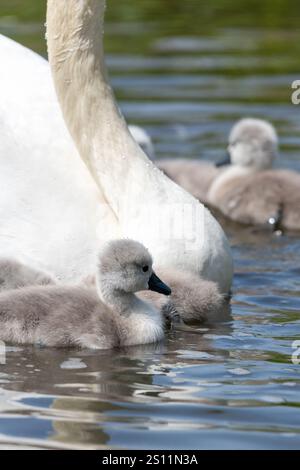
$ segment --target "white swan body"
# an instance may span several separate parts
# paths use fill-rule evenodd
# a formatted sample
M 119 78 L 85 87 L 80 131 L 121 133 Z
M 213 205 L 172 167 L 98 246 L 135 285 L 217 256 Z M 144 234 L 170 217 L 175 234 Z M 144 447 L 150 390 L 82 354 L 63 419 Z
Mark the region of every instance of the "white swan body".
M 2 88 L 7 90 L 5 102 L 1 106 L 1 131 L 2 137 L 0 182 L 2 186 L 0 206 L 0 248 L 6 255 L 24 259 L 30 264 L 54 273 L 59 278 L 73 281 L 90 273 L 97 245 L 106 239 L 126 236 L 141 241 L 165 267 L 183 269 L 217 282 L 222 291 L 229 291 L 232 278 L 232 259 L 227 240 L 219 224 L 202 205 L 163 175 L 144 155 L 132 138 L 118 109 L 107 81 L 103 57 L 101 33 L 105 1 L 90 0 L 61 2 L 50 0 L 48 4 L 48 29 L 49 55 L 59 99 L 67 125 L 82 158 L 90 171 L 90 175 L 75 150 L 64 127 L 53 92 L 46 61 L 12 42 L 11 48 L 16 51 L 14 65 L 6 69 L 6 79 L 1 78 Z M 161 234 L 162 228 L 174 225 L 173 234 Z M 102 213 L 102 202 L 108 202 L 106 218 Z M 14 92 L 23 86 L 23 98 Z M 14 78 L 9 82 L 10 73 Z
M 48 62 L 36 54 L 4 36 L 0 36 L 0 59 L 1 63 L 0 86 L 2 91 L 0 103 L 0 256 L 22 259 L 30 265 L 52 272 L 60 279 L 74 281 L 90 273 L 93 268 L 98 242 L 97 238 L 105 240 L 118 236 L 118 225 L 108 210 L 107 218 L 102 216 L 103 202 L 100 191 L 79 156 L 66 129 L 58 104 L 51 77 Z
M 135 140 L 144 151 L 148 157 L 152 160 L 160 170 L 171 179 L 201 202 L 207 205 L 207 193 L 209 188 L 215 177 L 219 175 L 220 171 L 214 164 L 208 161 L 200 161 L 195 159 L 181 158 L 170 158 L 156 159 L 155 151 L 151 137 L 144 128 L 134 125 L 130 125 L 129 129 Z
M 116 104 L 108 80 L 104 61 L 103 42 L 104 0 L 71 0 L 67 3 L 56 0 L 48 0 L 47 19 L 47 33 L 49 60 L 58 97 L 65 120 L 82 158 L 90 170 L 119 221 L 123 235 L 140 240 L 153 254 L 158 262 L 170 267 L 176 267 L 200 274 L 207 278 L 218 282 L 222 289 L 226 291 L 230 288 L 232 276 L 232 260 L 227 240 L 219 224 L 201 204 L 162 174 L 148 159 L 133 139 Z M 171 233 L 161 233 L 167 226 Z
M 152 140 L 150 136 L 147 132 L 146 130 L 139 126 L 135 125 L 129 125 L 129 130 L 131 134 L 135 140 L 139 145 L 145 153 L 151 160 L 155 160 L 155 152 Z

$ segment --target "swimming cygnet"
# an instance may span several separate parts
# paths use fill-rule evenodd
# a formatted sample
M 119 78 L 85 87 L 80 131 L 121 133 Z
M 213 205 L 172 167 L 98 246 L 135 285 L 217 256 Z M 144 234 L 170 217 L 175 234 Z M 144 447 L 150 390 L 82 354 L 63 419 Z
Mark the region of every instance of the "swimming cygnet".
M 229 218 L 240 223 L 254 225 L 264 225 L 271 224 L 274 229 L 300 230 L 300 174 L 295 171 L 271 169 L 272 165 L 278 154 L 278 141 L 276 132 L 272 125 L 259 119 L 243 119 L 234 126 L 229 139 L 229 157 L 224 163 L 230 163 L 226 169 L 214 179 L 209 189 L 207 197 L 208 203 L 218 209 Z
M 135 293 L 143 290 L 150 289 L 168 296 L 172 291 L 153 273 L 151 256 L 145 247 L 139 243 L 131 240 L 115 240 L 106 244 L 100 252 L 96 275 L 96 290 L 85 287 L 49 286 L 32 286 L 0 293 L 0 339 L 8 342 L 26 344 L 37 344 L 46 346 L 103 349 L 156 342 L 162 339 L 164 335 L 162 314 L 150 304 L 137 297 Z
M 132 136 L 146 154 L 151 160 L 155 160 L 155 153 L 154 148 L 151 137 L 149 135 L 146 130 L 139 126 L 135 125 L 129 125 L 129 130 Z
M 269 158 L 274 159 L 277 153 L 277 136 L 273 127 L 265 121 L 257 119 L 241 119 L 233 128 L 229 137 L 229 142 L 228 153 L 225 159 L 216 164 L 211 162 L 193 159 L 168 159 L 156 160 L 156 164 L 166 175 L 192 194 L 204 204 L 208 204 L 212 201 L 209 198 L 209 190 L 212 184 L 224 171 L 223 166 L 230 163 L 230 158 L 235 159 L 236 149 L 238 148 L 242 155 L 247 159 L 250 152 L 255 152 L 257 162 L 271 166 L 272 162 Z M 268 151 L 268 146 L 264 144 L 270 138 L 274 143 L 274 153 Z M 237 141 L 240 146 L 236 146 Z
M 158 274 L 168 283 L 172 291 L 171 295 L 167 298 L 158 295 L 154 292 L 145 291 L 138 294 L 141 298 L 152 302 L 164 315 L 170 321 L 178 322 L 182 321 L 187 322 L 213 323 L 228 320 L 230 316 L 230 308 L 229 295 L 226 296 L 220 292 L 217 284 L 211 281 L 205 280 L 194 274 L 182 271 L 161 269 Z
M 151 303 L 156 309 L 160 310 L 166 320 L 172 323 L 188 322 L 213 323 L 228 320 L 230 315 L 230 296 L 221 293 L 218 286 L 215 282 L 206 280 L 190 272 L 181 271 L 174 269 L 173 270 L 160 268 L 158 271 L 159 276 L 163 278 L 172 291 L 169 297 L 162 296 L 153 291 L 147 290 L 137 293 L 138 297 Z M 82 280 L 83 284 L 91 288 L 95 288 L 96 284 L 96 280 L 95 276 L 90 276 Z
M 55 284 L 56 280 L 52 276 L 45 272 L 35 269 L 24 264 L 16 260 L 9 258 L 0 258 L 0 292 L 7 290 L 19 288 L 27 286 L 36 285 L 48 285 Z

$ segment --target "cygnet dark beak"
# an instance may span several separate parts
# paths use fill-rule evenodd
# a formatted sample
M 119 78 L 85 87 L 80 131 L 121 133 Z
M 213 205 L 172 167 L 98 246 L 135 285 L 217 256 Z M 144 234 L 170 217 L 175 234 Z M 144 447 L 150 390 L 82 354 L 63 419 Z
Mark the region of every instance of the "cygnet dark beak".
M 150 290 L 169 296 L 171 293 L 171 289 L 162 281 L 159 278 L 153 271 L 152 274 L 148 282 L 149 291 Z
M 220 167 L 231 164 L 230 154 L 228 153 L 223 159 L 218 162 L 215 163 L 216 168 L 217 167 Z

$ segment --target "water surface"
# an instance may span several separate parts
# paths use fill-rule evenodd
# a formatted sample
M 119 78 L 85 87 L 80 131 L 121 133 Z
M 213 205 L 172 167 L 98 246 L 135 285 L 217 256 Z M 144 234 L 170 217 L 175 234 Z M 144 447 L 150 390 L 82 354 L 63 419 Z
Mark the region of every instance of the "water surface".
M 169 333 L 164 344 L 112 352 L 64 351 L 26 347 L 11 347 L 7 352 L 7 364 L 0 367 L 0 446 L 7 448 L 164 448 L 175 449 L 258 448 L 300 448 L 300 366 L 291 362 L 292 342 L 300 337 L 299 237 L 295 235 L 278 237 L 252 229 L 225 225 L 232 245 L 236 271 L 231 321 L 209 329 L 199 325 Z M 296 1 L 219 0 L 215 2 L 164 0 L 109 2 L 106 43 L 111 78 L 120 104 L 129 122 L 144 125 L 153 138 L 158 156 L 183 156 L 216 160 L 224 155 L 228 131 L 237 118 L 250 115 L 272 120 L 280 135 L 282 166 L 300 170 L 300 108 L 290 103 L 291 81 L 299 78 L 299 30 L 300 6 Z M 0 10 L 0 31 L 44 54 L 44 2 L 35 0 L 13 0 L 2 0 Z

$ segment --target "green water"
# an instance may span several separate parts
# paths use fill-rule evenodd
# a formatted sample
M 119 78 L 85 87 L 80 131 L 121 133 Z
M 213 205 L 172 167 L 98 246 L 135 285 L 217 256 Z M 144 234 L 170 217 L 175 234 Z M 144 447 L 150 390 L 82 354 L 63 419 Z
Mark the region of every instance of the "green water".
M 235 271 L 232 321 L 209 330 L 196 325 L 187 331 L 172 331 L 162 345 L 133 348 L 119 352 L 61 351 L 25 347 L 9 349 L 6 363 L 0 367 L 0 443 L 3 447 L 80 448 L 300 448 L 300 366 L 292 363 L 292 341 L 300 338 L 299 237 L 290 235 L 279 238 L 250 229 L 242 229 L 224 224 L 233 248 Z M 107 11 L 106 40 L 107 61 L 118 100 L 129 122 L 143 125 L 152 136 L 158 156 L 183 156 L 216 160 L 225 153 L 228 132 L 237 118 L 250 115 L 268 119 L 275 125 L 280 135 L 281 153 L 279 165 L 300 170 L 300 108 L 291 104 L 291 82 L 300 78 L 299 2 L 288 0 L 216 0 L 212 2 L 185 0 L 111 0 Z M 45 1 L 0 0 L 0 31 L 45 55 L 44 25 Z

